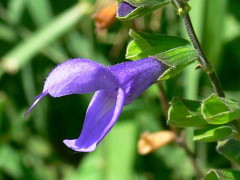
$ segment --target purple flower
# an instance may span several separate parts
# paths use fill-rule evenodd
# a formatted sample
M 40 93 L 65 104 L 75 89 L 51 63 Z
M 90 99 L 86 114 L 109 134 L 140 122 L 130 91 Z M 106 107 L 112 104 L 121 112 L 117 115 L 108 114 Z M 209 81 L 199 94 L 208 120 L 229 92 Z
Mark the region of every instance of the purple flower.
M 120 3 L 118 7 L 117 15 L 120 17 L 125 17 L 126 16 L 134 10 L 137 8 L 132 5 L 128 3 L 123 1 L 123 2 Z
M 32 109 L 47 93 L 53 97 L 59 97 L 72 94 L 81 94 L 95 92 L 87 110 L 83 128 L 79 138 L 72 140 L 64 140 L 64 143 L 75 151 L 88 152 L 95 150 L 96 146 L 106 135 L 116 122 L 122 110 L 122 107 L 129 104 L 139 96 L 145 90 L 154 83 L 167 68 L 168 67 L 156 59 L 151 57 L 150 57 L 139 60 L 127 62 L 108 67 L 99 64 L 93 61 L 81 58 L 69 60 L 57 66 L 50 74 L 47 78 L 42 93 L 37 98 L 37 99 L 26 113 L 26 116 Z

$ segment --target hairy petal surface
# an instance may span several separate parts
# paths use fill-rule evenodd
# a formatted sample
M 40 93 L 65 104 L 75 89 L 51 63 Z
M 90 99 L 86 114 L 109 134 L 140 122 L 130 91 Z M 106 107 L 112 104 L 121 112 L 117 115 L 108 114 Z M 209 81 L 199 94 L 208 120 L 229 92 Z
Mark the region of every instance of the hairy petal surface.
M 118 7 L 117 15 L 120 17 L 125 17 L 126 16 L 134 10 L 137 8 L 128 3 L 123 1 L 123 2 L 120 3 Z
M 125 93 L 126 97 L 124 105 L 125 105 L 129 104 L 145 91 L 148 87 L 152 85 L 168 67 L 167 66 L 156 59 L 152 57 L 147 57 L 149 58 L 146 58 L 134 61 L 127 62 L 115 65 L 109 68 L 115 75 L 119 80 L 120 84 L 123 89 Z
M 117 120 L 121 112 L 125 97 L 124 91 L 120 88 L 113 91 L 105 90 L 101 90 L 95 93 L 89 105 L 84 122 L 83 128 L 80 136 L 78 139 L 68 140 L 64 140 L 64 143 L 70 148 L 76 151 L 85 152 L 89 152 L 95 150 L 96 146 L 106 135 L 113 126 Z
M 118 86 L 118 82 L 116 78 L 106 67 L 95 62 L 90 60 L 78 58 L 79 59 L 74 59 L 66 61 L 58 66 L 51 72 L 46 80 L 44 87 L 43 92 L 48 92 L 51 96 L 55 97 L 59 97 L 71 94 L 81 94 L 93 92 L 97 91 L 101 89 L 113 89 Z
M 39 95 L 34 103 L 24 115 L 25 116 L 30 112 L 45 95 L 49 94 L 54 97 L 59 97 L 72 94 L 81 94 L 93 92 L 97 91 L 101 89 L 105 89 L 112 90 L 118 87 L 119 85 L 118 79 L 116 77 L 109 69 L 104 66 L 97 63 L 91 60 L 79 58 L 76 59 L 68 60 L 59 65 L 50 73 L 45 82 L 43 92 Z

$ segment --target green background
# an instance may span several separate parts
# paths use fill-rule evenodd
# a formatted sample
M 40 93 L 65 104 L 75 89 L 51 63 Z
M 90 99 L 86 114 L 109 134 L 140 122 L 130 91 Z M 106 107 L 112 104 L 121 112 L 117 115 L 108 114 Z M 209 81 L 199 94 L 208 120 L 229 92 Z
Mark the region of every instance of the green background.
M 194 170 L 190 161 L 183 149 L 175 144 L 170 144 L 148 155 L 142 156 L 137 153 L 137 140 L 143 131 L 154 132 L 168 128 L 161 105 L 158 98 L 159 94 L 157 87 L 154 85 L 132 104 L 125 107 L 118 122 L 93 153 L 77 153 L 65 146 L 62 142 L 65 139 L 75 138 L 79 136 L 87 107 L 92 95 L 73 95 L 55 99 L 50 97 L 45 97 L 25 119 L 23 115 L 31 104 L 35 96 L 41 93 L 44 81 L 50 71 L 59 63 L 72 58 L 81 57 L 91 59 L 105 65 L 111 65 L 125 61 L 126 46 L 130 40 L 128 34 L 130 27 L 142 31 L 187 37 L 182 22 L 171 5 L 156 11 L 149 15 L 137 19 L 133 22 L 121 22 L 117 20 L 106 32 L 97 33 L 92 15 L 107 4 L 109 0 L 100 0 L 96 2 L 92 0 L 1 0 L 0 5 L 0 121 L 0 179 L 53 180 L 134 180 L 160 180 L 186 180 L 195 179 Z M 195 28 L 208 58 L 214 65 L 227 96 L 239 101 L 240 90 L 240 0 L 189 0 L 192 7 L 190 14 Z M 213 93 L 206 75 L 199 70 L 195 70 L 195 63 L 178 76 L 164 82 L 169 102 L 174 95 L 194 100 L 201 100 Z M 216 143 L 197 143 L 192 141 L 193 134 L 191 128 L 185 129 L 187 145 L 196 153 L 200 165 L 204 172 L 212 168 L 228 168 L 237 167 L 215 151 Z

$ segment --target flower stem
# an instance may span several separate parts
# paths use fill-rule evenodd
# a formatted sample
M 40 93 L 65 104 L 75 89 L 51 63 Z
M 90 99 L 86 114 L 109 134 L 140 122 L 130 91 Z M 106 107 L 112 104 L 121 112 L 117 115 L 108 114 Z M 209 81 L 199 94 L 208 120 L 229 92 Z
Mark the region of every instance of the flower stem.
M 184 10 L 187 6 L 188 11 L 189 9 L 190 11 L 190 7 L 186 5 L 186 3 L 180 0 L 173 0 L 177 8 L 182 10 L 183 11 L 178 13 L 181 15 L 182 15 L 185 26 L 191 41 L 195 49 L 198 51 L 199 55 L 199 62 L 201 63 L 202 67 L 202 68 L 207 74 L 213 87 L 215 93 L 220 97 L 225 97 L 225 95 L 223 89 L 215 71 L 212 65 L 208 60 L 205 55 L 202 49 L 198 39 L 195 32 L 192 24 L 191 19 L 188 12 Z
M 211 83 L 214 91 L 217 96 L 221 97 L 225 97 L 225 94 L 222 87 L 217 75 L 211 63 L 209 62 L 204 53 L 197 37 L 191 21 L 191 19 L 188 12 L 189 12 L 191 8 L 190 7 L 187 3 L 187 0 L 172 0 L 174 4 L 178 10 L 179 15 L 181 15 L 183 19 L 188 35 L 194 47 L 198 52 L 199 56 L 199 61 L 201 64 L 202 69 L 205 71 L 208 76 Z M 240 136 L 240 126 L 238 120 L 235 120 L 231 122 L 231 124 L 235 129 L 237 132 L 239 138 Z
M 199 165 L 197 159 L 196 155 L 190 150 L 186 144 L 187 143 L 183 140 L 185 139 L 180 136 L 178 136 L 177 140 L 176 140 L 179 146 L 183 148 L 185 152 L 191 161 L 192 164 L 195 170 L 196 176 L 197 178 L 202 179 L 204 175 L 203 174 L 202 170 Z
M 161 103 L 163 111 L 164 114 L 166 119 L 168 118 L 168 112 L 169 108 L 168 101 L 167 99 L 165 90 L 163 85 L 162 82 L 158 82 L 157 84 L 159 92 L 159 99 Z

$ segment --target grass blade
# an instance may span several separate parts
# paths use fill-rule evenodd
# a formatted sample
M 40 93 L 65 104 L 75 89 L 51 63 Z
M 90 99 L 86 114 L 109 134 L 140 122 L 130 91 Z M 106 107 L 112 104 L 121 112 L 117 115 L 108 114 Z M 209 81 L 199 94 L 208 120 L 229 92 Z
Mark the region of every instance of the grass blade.
M 26 0 L 10 0 L 8 3 L 8 19 L 9 23 L 15 25 L 19 23 L 23 14 L 24 8 L 26 4 Z
M 5 71 L 9 73 L 14 73 L 18 71 L 21 67 L 29 62 L 37 53 L 63 35 L 69 31 L 72 27 L 78 23 L 80 19 L 90 12 L 91 6 L 87 3 L 80 3 L 68 10 L 52 21 L 49 25 L 35 33 L 29 38 L 19 44 L 9 52 L 3 57 L 2 58 L 3 60 L 0 65 L 3 69 Z

